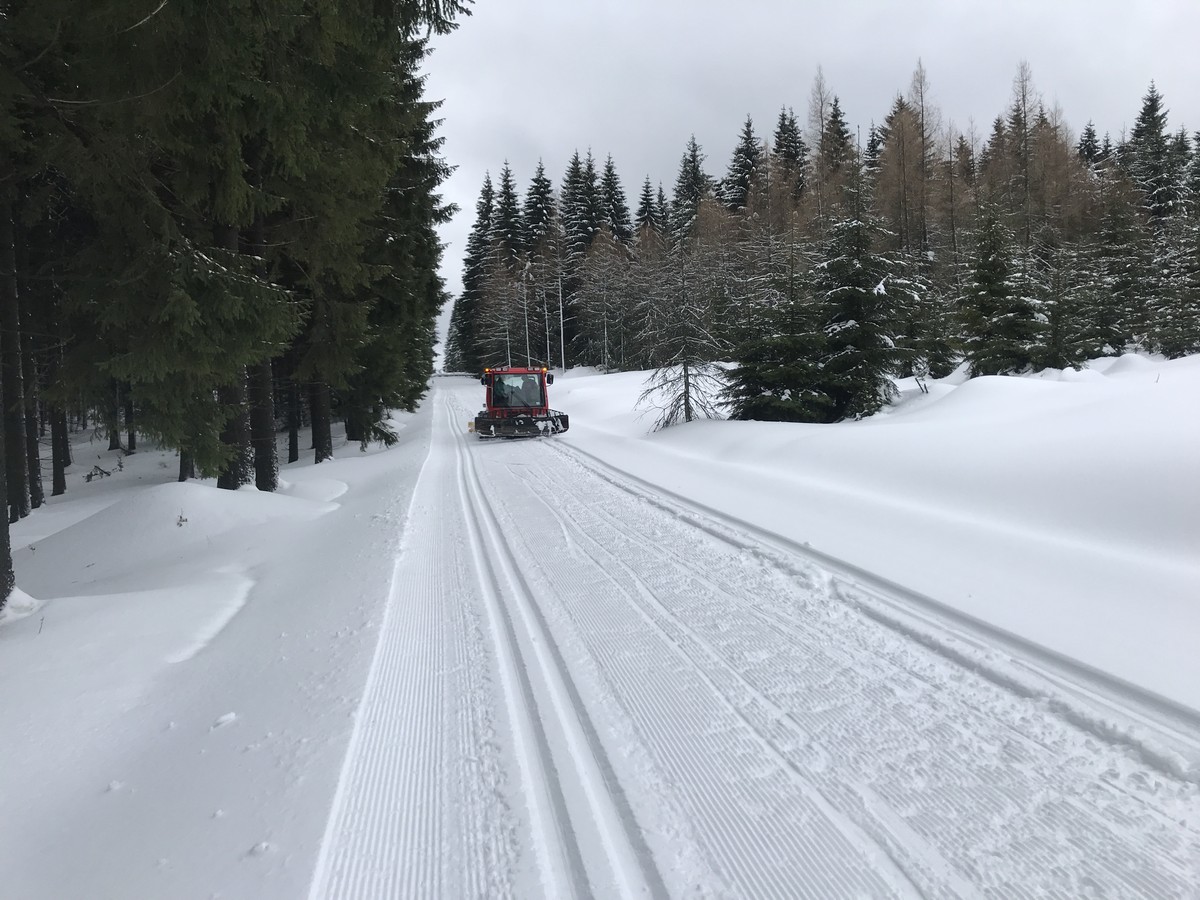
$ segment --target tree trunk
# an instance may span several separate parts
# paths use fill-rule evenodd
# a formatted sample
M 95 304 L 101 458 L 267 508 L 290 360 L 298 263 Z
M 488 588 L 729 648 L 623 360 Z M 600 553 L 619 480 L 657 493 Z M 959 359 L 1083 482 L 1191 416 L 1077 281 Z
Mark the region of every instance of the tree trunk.
M 179 468 L 178 481 L 183 482 L 196 477 L 194 459 L 190 452 L 181 449 L 179 460 Z
M 265 360 L 249 369 L 249 395 L 251 430 L 256 487 L 261 491 L 274 492 L 278 486 L 278 460 L 274 400 L 274 376 L 272 360 Z M 265 280 L 270 276 L 264 261 L 266 252 L 265 220 L 260 212 L 255 218 L 250 230 L 251 250 L 259 261 L 256 265 L 257 274 Z M 259 188 L 262 184 L 261 144 L 255 140 L 248 149 L 248 155 L 251 160 L 251 181 Z
M 288 463 L 293 463 L 299 460 L 299 431 L 301 423 L 301 396 L 298 383 L 293 379 L 288 379 Z
M 121 402 L 120 387 L 115 380 L 110 382 L 110 394 L 105 411 L 107 429 L 109 440 L 108 451 L 118 451 L 122 449 L 120 439 L 120 422 Z
M 365 440 L 366 430 L 364 424 L 364 417 L 361 412 L 352 407 L 345 412 L 344 417 L 347 441 L 354 443 L 361 443 Z
M 25 438 L 31 509 L 36 509 L 43 505 L 45 499 L 41 469 L 38 421 L 39 397 L 39 383 L 31 330 L 27 328 L 22 341 L 24 352 L 22 356 L 23 376 L 25 391 Z M 25 320 L 28 326 L 29 316 L 26 310 Z
M 9 526 L 7 521 L 0 517 L 0 611 L 4 608 L 15 585 L 15 578 L 13 570 Z M 3 416 L 0 416 L 0 497 L 6 493 L 6 479 L 3 429 L 4 425 Z M 0 210 L 0 215 L 4 214 L 4 210 Z
M 314 462 L 319 463 L 333 456 L 331 428 L 331 394 L 329 385 L 320 381 L 311 383 L 310 392 L 310 411 L 311 415 L 314 456 Z
M 12 200 L 12 188 L 0 189 L 0 297 L 4 306 L 16 306 L 15 258 L 13 241 L 14 235 Z M 10 538 L 8 521 L 0 517 L 0 552 L 0 611 L 4 608 L 15 584 L 12 562 Z M 0 415 L 0 496 L 7 496 L 5 416 Z M 7 303 L 10 294 L 12 303 Z
M 30 514 L 30 505 L 25 440 L 25 420 L 20 342 L 20 320 L 15 258 L 14 187 L 10 185 L 0 193 L 0 333 L 0 382 L 3 410 L 7 487 L 6 491 L 10 523 Z M 4 575 L 0 571 L 0 589 Z
M 131 389 L 129 385 L 125 385 L 124 407 L 125 425 L 127 433 L 127 445 L 126 452 L 131 454 L 136 452 L 135 408 Z
M 51 406 L 50 411 L 51 441 L 52 469 L 52 496 L 58 496 L 64 494 L 66 490 L 65 468 L 71 464 L 70 453 L 70 446 L 66 411 L 56 406 Z
M 251 440 L 254 456 L 255 484 L 260 491 L 274 492 L 278 485 L 278 459 L 275 440 L 274 383 L 271 360 L 267 360 L 251 368 L 249 374 Z
M 221 443 L 232 451 L 232 456 L 218 475 L 217 488 L 235 490 L 254 481 L 253 454 L 251 443 L 250 415 L 247 397 L 245 369 L 236 383 L 218 389 L 218 398 L 221 404 L 231 409 L 231 414 L 220 434 Z

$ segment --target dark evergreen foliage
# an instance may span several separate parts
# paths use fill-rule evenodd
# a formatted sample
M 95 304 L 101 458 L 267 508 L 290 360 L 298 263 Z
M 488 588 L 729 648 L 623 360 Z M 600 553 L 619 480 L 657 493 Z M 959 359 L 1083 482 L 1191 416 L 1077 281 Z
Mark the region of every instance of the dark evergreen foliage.
M 525 234 L 514 176 L 507 162 L 502 167 L 499 185 L 497 189 L 494 211 L 491 219 L 490 244 L 498 254 L 501 263 L 510 269 L 517 269 L 524 249 Z
M 486 175 L 475 207 L 476 217 L 468 238 L 463 266 L 463 290 L 454 307 L 450 323 L 445 365 L 449 371 L 482 372 L 480 337 L 477 333 L 482 300 L 485 292 L 486 268 L 495 203 L 495 194 L 490 175 Z
M 790 108 L 783 108 L 780 113 L 772 143 L 772 155 L 783 163 L 785 174 L 797 181 L 795 195 L 797 199 L 803 191 L 805 183 L 804 176 L 804 167 L 807 161 L 808 149 L 801 132 L 796 116 Z
M 872 415 L 895 395 L 893 377 L 899 374 L 908 351 L 898 344 L 898 330 L 914 300 L 913 285 L 893 272 L 894 266 L 875 250 L 881 239 L 879 228 L 864 214 L 837 222 L 831 230 L 823 259 L 816 269 L 814 285 L 819 308 L 824 312 L 824 343 L 819 388 L 828 398 L 828 415 L 834 420 Z
M 576 152 L 569 163 L 560 194 L 560 210 L 568 265 L 574 270 L 581 265 L 601 225 L 601 205 L 594 163 L 590 150 L 585 159 Z
M 1145 206 L 1154 224 L 1159 225 L 1172 213 L 1179 198 L 1178 194 L 1180 169 L 1178 157 L 1172 151 L 1166 128 L 1168 112 L 1163 104 L 1163 97 L 1151 83 L 1127 143 L 1120 149 L 1119 160 L 1143 195 Z
M 748 115 L 732 156 L 727 173 L 720 186 L 721 201 L 730 209 L 735 211 L 745 209 L 761 164 L 762 149 L 754 132 L 752 120 Z
M 689 140 L 681 160 L 670 208 L 670 231 L 673 241 L 682 241 L 690 232 L 696 220 L 702 200 L 711 195 L 713 185 L 712 180 L 703 170 L 704 156 L 693 134 Z
M 967 293 L 961 302 L 965 355 L 973 375 L 1000 375 L 1024 371 L 1034 363 L 1039 330 L 1033 303 L 1018 280 L 1013 256 L 1014 238 L 1002 223 L 997 209 L 989 206 L 983 211 L 978 233 L 974 269 Z
M 633 227 L 627 202 L 611 154 L 606 160 L 599 186 L 600 194 L 601 224 L 616 241 L 624 245 L 630 245 L 633 235 Z
M 546 174 L 543 162 L 539 160 L 522 208 L 522 221 L 524 228 L 523 245 L 529 252 L 544 242 L 550 237 L 557 216 L 552 183 Z
M 640 195 L 634 223 L 636 229 L 653 228 L 661 233 L 664 229 L 664 224 L 659 218 L 655 194 L 648 175 L 644 182 Z
M 29 391 L 7 433 L 35 435 L 32 423 L 44 405 L 51 427 L 55 495 L 63 492 L 69 456 L 66 403 L 98 410 L 118 448 L 121 407 L 131 453 L 139 434 L 180 450 L 181 475 L 219 473 L 221 486 L 234 487 L 249 479 L 247 421 L 253 408 L 256 480 L 261 489 L 274 489 L 274 360 L 287 357 L 284 375 L 301 380 L 314 398 L 314 425 L 334 404 L 328 385 L 338 386 L 337 408 L 361 418 L 364 408 L 350 382 L 375 399 L 367 430 L 383 420 L 379 402 L 416 402 L 431 371 L 434 320 L 441 302 L 435 225 L 444 212 L 432 192 L 445 176 L 417 71 L 428 33 L 445 34 L 469 11 L 469 0 L 408 0 L 390 5 L 361 0 L 285 0 L 268 8 L 233 4 L 215 16 L 206 4 L 165 3 L 150 14 L 105 0 L 82 11 L 74 0 L 4 3 L 0 33 L 0 216 L 17 234 L 0 234 L 0 252 L 21 245 L 22 258 L 0 266 L 0 308 L 13 341 L 2 350 L 10 392 L 26 380 Z M 29 439 L 18 456 L 24 471 L 40 471 L 37 442 Z M 401 366 L 376 365 L 366 347 L 407 361 Z M 413 159 L 424 167 L 418 190 L 410 176 Z M 121 385 L 121 403 L 115 407 L 111 385 Z

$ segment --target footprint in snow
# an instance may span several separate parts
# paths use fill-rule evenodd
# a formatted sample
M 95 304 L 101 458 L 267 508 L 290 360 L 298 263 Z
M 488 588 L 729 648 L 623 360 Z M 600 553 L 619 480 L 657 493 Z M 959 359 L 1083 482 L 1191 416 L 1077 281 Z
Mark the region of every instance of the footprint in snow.
M 235 722 L 238 718 L 237 713 L 229 712 L 216 719 L 210 728 L 210 731 L 226 726 Z

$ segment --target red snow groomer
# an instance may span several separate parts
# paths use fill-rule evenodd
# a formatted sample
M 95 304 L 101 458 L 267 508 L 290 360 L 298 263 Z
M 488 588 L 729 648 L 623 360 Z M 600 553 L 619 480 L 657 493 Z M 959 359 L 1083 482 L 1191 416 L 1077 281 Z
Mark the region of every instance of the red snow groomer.
M 545 368 L 510 367 L 486 368 L 480 382 L 486 387 L 485 408 L 478 413 L 471 429 L 482 438 L 499 437 L 527 437 L 566 432 L 569 426 L 568 414 L 548 408 L 547 385 L 553 383 L 553 375 Z

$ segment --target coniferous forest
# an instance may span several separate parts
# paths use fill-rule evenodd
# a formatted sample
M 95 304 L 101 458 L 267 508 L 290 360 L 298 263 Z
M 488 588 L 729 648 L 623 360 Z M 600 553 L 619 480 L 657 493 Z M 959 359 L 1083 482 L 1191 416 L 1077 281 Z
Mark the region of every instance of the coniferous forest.
M 451 31 L 472 0 L 290 0 L 212 4 L 195 0 L 0 0 L 0 380 L 3 396 L 2 485 L 9 516 L 0 530 L 0 607 L 13 585 L 7 526 L 66 488 L 70 428 L 95 429 L 113 448 L 135 453 L 138 435 L 179 451 L 180 477 L 216 476 L 220 487 L 276 489 L 276 434 L 289 431 L 289 462 L 300 457 L 297 431 L 311 425 L 316 463 L 331 456 L 330 421 L 343 420 L 350 441 L 395 440 L 386 423 L 387 410 L 414 408 L 432 372 L 436 317 L 443 301 L 437 225 L 453 213 L 436 192 L 448 173 L 435 132 L 437 103 L 424 100 L 421 70 L 429 36 Z
M 1092 123 L 1073 136 L 1060 110 L 1046 107 L 1024 62 L 1014 77 L 1011 102 L 980 136 L 943 122 L 921 64 L 884 119 L 860 135 L 851 130 L 837 96 L 817 71 L 803 125 L 789 106 L 782 109 L 768 137 L 747 118 L 722 176 L 710 175 L 694 137 L 684 149 L 670 197 L 648 177 L 628 201 L 612 160 L 574 153 L 557 194 L 540 164 L 522 197 L 508 164 L 482 184 L 448 339 L 446 367 L 457 371 L 526 361 L 614 370 L 655 370 L 648 390 L 667 393 L 659 426 L 710 414 L 720 407 L 743 419 L 825 423 L 871 415 L 892 397 L 894 376 L 941 377 L 966 362 L 972 376 L 1078 366 L 1088 359 L 1139 350 L 1175 357 L 1200 351 L 1200 134 L 1168 128 L 1166 101 L 1151 83 L 1129 133 L 1099 136 Z

